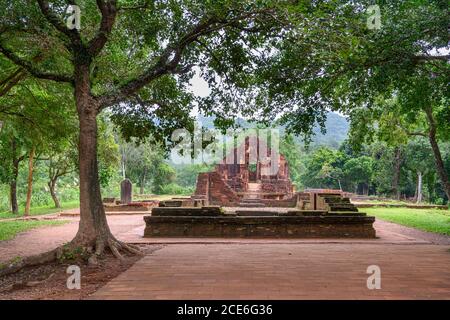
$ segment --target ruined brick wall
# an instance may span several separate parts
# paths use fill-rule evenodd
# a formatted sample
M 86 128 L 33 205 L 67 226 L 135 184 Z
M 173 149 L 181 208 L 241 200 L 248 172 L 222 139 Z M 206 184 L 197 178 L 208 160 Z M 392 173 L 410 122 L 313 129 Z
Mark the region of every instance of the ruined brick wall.
M 262 185 L 261 187 L 263 192 L 270 193 L 285 193 L 287 197 L 291 196 L 293 192 L 293 186 L 290 180 L 278 180 L 273 179 L 269 180 L 263 180 L 261 181 Z
M 209 176 L 209 200 L 210 204 L 214 205 L 231 206 L 236 206 L 239 204 L 240 200 L 236 192 L 229 187 L 222 178 L 220 174 L 216 172 L 212 172 L 208 174 Z
M 195 195 L 198 196 L 204 196 L 208 197 L 209 182 L 208 175 L 209 177 L 209 173 L 200 173 L 197 178 L 197 181 Z
M 240 200 L 236 192 L 224 181 L 219 173 L 216 172 L 200 173 L 197 179 L 197 183 L 195 195 L 197 197 L 203 197 L 208 200 L 209 205 L 235 206 L 239 204 Z

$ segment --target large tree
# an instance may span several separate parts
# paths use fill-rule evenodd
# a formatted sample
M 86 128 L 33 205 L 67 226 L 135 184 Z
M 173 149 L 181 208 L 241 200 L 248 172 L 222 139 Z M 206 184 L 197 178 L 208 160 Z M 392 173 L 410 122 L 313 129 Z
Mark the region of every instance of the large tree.
M 103 0 L 91 2 L 37 0 L 35 4 L 19 0 L 12 3 L 1 3 L 0 10 L 3 15 L 0 31 L 0 53 L 35 78 L 66 84 L 72 88 L 79 124 L 80 223 L 77 234 L 70 244 L 74 247 L 81 247 L 90 252 L 92 262 L 108 248 L 121 259 L 121 250 L 139 254 L 136 247 L 122 243 L 112 235 L 107 223 L 101 199 L 97 155 L 97 118 L 101 111 L 108 107 L 127 108 L 135 107 L 136 113 L 146 114 L 147 126 L 137 126 L 132 129 L 143 130 L 151 123 L 155 132 L 162 132 L 188 118 L 190 100 L 183 98 L 187 82 L 193 75 L 192 66 L 197 65 L 210 72 L 210 79 L 214 78 L 214 70 L 241 70 L 252 66 L 253 50 L 265 44 L 268 39 L 278 37 L 285 25 L 284 16 L 271 1 L 256 2 L 248 1 L 154 1 L 150 2 Z M 82 21 L 81 30 L 66 26 L 64 14 L 69 3 L 81 5 Z M 227 51 L 227 58 L 217 65 L 214 52 Z M 54 259 L 56 250 L 38 259 Z M 45 51 L 44 59 L 37 61 L 32 57 Z M 237 83 L 240 79 L 233 79 L 231 83 Z

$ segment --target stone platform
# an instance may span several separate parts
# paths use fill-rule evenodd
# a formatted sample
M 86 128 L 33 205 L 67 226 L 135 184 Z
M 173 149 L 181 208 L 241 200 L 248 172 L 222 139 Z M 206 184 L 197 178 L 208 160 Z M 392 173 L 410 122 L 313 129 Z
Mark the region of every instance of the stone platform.
M 144 237 L 211 237 L 238 238 L 375 238 L 376 234 L 373 225 L 375 218 L 366 216 L 360 213 L 353 214 L 350 212 L 345 214 L 341 212 L 337 215 L 331 213 L 321 212 L 313 213 L 309 211 L 304 214 L 300 211 L 284 212 L 262 212 L 258 215 L 258 211 L 229 214 L 223 214 L 218 207 L 204 208 L 154 208 L 151 216 L 145 216 L 146 227 L 144 233 Z

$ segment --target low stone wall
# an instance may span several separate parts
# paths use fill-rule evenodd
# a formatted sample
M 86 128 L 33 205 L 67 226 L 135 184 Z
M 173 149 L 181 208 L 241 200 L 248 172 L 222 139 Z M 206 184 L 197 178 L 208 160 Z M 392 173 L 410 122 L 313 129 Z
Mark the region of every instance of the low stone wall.
M 106 212 L 127 212 L 134 211 L 132 212 L 141 211 L 151 211 L 152 208 L 157 206 L 160 202 L 158 201 L 153 200 L 153 201 L 140 202 L 130 203 L 131 204 L 110 205 L 104 204 L 104 208 Z
M 206 206 L 204 207 L 161 207 L 153 208 L 152 212 L 152 216 L 218 216 L 223 214 L 221 208 L 218 206 Z
M 380 204 L 360 203 L 355 203 L 354 205 L 358 208 L 367 208 L 376 207 L 397 208 L 403 208 L 424 209 L 441 209 L 445 210 L 449 207 L 445 205 L 416 205 L 410 204 L 412 205 L 406 204 Z
M 330 216 L 228 216 L 221 215 L 217 216 L 145 216 L 146 227 L 143 237 L 213 237 L 236 238 L 376 238 L 375 230 L 373 227 L 374 217 Z

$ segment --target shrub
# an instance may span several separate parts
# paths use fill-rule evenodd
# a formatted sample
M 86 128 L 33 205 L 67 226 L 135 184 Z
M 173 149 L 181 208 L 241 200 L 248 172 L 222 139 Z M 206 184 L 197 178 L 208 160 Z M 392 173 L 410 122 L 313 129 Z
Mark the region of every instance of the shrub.
M 161 190 L 160 194 L 167 194 L 184 195 L 188 195 L 192 194 L 194 190 L 193 189 L 192 187 L 183 187 L 175 183 L 171 183 L 161 187 Z

